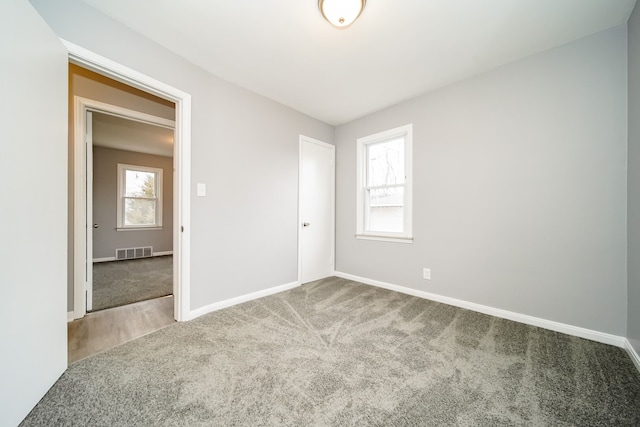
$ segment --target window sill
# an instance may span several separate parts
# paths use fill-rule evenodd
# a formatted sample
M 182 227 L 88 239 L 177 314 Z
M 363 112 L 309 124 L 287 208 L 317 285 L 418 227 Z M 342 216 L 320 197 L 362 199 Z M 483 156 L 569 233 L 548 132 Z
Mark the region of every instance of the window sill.
M 138 231 L 157 230 L 161 230 L 164 228 L 162 227 L 129 227 L 125 228 L 116 228 L 116 231 Z
M 389 242 L 402 243 L 409 244 L 413 243 L 413 237 L 406 237 L 386 236 L 367 234 L 357 234 L 354 236 L 358 239 L 367 240 L 373 240 Z

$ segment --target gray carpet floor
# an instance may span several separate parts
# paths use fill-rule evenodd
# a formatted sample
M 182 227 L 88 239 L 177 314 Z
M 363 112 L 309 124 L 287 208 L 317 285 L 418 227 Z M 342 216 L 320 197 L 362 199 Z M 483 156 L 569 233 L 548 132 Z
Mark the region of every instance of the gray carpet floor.
M 115 307 L 169 295 L 173 293 L 173 282 L 172 269 L 173 257 L 169 255 L 156 257 L 98 263 L 93 264 L 93 304 L 92 311 Z
M 22 426 L 351 426 L 496 426 L 500 425 L 567 426 L 640 425 L 640 374 L 622 349 L 337 278 L 327 278 L 282 293 L 211 313 L 186 323 L 179 323 L 72 365 L 23 422 Z

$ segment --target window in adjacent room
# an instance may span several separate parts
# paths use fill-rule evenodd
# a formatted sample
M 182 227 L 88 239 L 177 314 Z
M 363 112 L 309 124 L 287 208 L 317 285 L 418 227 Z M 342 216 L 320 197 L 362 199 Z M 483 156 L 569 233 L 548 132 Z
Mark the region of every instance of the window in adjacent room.
M 358 171 L 357 238 L 393 241 L 409 243 L 412 241 L 412 184 L 411 180 L 412 124 L 357 139 Z
M 132 229 L 158 228 L 162 227 L 162 169 L 143 166 L 138 166 L 123 164 L 118 164 L 117 228 L 121 230 Z

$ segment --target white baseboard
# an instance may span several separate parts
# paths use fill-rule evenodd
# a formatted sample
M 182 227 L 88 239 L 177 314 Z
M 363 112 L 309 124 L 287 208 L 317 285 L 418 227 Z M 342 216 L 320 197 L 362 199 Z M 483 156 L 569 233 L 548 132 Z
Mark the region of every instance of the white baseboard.
M 301 284 L 297 281 L 286 284 L 251 293 L 215 303 L 190 311 L 189 320 L 215 311 L 260 298 L 285 291 L 296 287 Z
M 342 278 L 371 285 L 446 304 L 526 324 L 587 339 L 594 341 L 629 349 L 630 345 L 626 346 L 627 339 L 623 337 L 544 319 L 483 305 L 401 286 L 336 271 L 335 275 Z
M 71 311 L 67 312 L 67 322 L 70 322 L 74 320 L 74 311 Z
M 114 257 L 105 257 L 103 258 L 95 258 L 93 259 L 93 263 L 98 263 L 114 261 L 117 259 Z M 173 255 L 173 251 L 162 251 L 160 252 L 154 252 L 152 256 L 153 257 L 171 255 Z M 141 259 L 139 258 L 133 258 L 136 259 Z
M 625 341 L 625 348 L 637 369 L 640 371 L 640 356 L 636 351 L 631 344 L 627 338 Z

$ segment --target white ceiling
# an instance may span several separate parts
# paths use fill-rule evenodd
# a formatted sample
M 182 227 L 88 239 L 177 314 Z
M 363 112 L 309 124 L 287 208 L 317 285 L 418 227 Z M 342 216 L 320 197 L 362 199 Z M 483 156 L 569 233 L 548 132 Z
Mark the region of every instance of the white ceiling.
M 323 19 L 314 0 L 83 0 L 87 3 L 217 76 L 333 125 L 339 125 L 381 109 L 512 61 L 577 39 L 624 22 L 628 19 L 636 0 L 369 0 L 361 17 L 347 29 L 336 29 Z
M 98 146 L 122 150 L 138 152 L 169 157 L 173 157 L 173 152 L 174 130 L 164 127 L 150 124 L 102 113 L 94 112 L 92 122 L 93 126 L 92 131 L 93 145 Z

